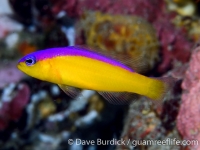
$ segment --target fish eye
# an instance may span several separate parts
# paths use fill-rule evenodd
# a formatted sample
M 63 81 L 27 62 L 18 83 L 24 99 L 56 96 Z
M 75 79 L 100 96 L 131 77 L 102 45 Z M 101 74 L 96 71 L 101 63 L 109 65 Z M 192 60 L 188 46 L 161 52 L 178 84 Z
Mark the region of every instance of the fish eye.
M 36 58 L 33 56 L 26 58 L 25 62 L 27 66 L 31 66 L 35 64 L 36 62 Z

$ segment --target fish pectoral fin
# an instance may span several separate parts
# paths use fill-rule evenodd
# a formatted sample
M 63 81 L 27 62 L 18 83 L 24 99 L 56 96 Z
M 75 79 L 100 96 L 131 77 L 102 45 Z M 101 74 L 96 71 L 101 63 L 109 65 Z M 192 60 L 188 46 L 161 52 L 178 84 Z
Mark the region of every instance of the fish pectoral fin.
M 74 98 L 78 96 L 81 91 L 81 89 L 80 89 L 66 85 L 58 84 L 58 85 L 66 94 L 72 98 Z
M 129 104 L 130 102 L 138 100 L 140 95 L 134 93 L 122 92 L 104 92 L 100 91 L 102 92 L 97 91 L 100 95 L 104 97 L 109 103 L 117 105 L 122 105 Z

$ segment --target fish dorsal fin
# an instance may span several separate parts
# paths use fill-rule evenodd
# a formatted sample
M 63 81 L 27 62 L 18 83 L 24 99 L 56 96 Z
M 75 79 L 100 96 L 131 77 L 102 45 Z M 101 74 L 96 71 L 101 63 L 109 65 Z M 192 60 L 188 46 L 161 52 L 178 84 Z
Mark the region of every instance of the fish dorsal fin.
M 134 93 L 120 92 L 97 92 L 106 99 L 109 103 L 117 105 L 124 105 L 128 104 L 133 101 L 137 100 L 139 97 L 139 95 Z
M 65 85 L 59 84 L 58 85 L 66 94 L 72 98 L 74 98 L 78 96 L 81 91 L 80 89 L 73 87 Z
M 106 56 L 108 58 L 114 59 L 115 60 L 127 66 L 135 71 L 140 73 L 144 70 L 147 70 L 147 66 L 145 65 L 144 61 L 141 61 L 145 58 L 144 57 L 142 53 L 137 55 L 138 56 L 129 56 L 131 55 L 124 53 L 126 52 L 121 53 L 117 52 L 113 50 L 114 51 L 103 50 L 99 48 L 95 47 L 91 48 L 93 47 L 91 47 L 80 45 L 76 46 L 71 46 L 71 48 L 83 50 L 94 52 L 101 55 Z

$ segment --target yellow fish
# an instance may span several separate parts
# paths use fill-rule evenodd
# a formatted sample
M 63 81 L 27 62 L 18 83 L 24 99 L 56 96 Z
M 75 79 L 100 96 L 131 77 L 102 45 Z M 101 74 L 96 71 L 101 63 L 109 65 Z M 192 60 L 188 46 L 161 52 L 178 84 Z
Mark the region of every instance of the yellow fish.
M 31 53 L 19 60 L 18 64 L 18 68 L 22 71 L 31 76 L 39 79 L 57 84 L 64 90 L 67 94 L 72 95 L 75 88 L 94 90 L 98 92 L 111 103 L 122 103 L 126 101 L 122 96 L 118 97 L 118 93 L 132 93 L 135 95 L 139 94 L 147 97 L 153 100 L 160 100 L 164 97 L 166 92 L 169 90 L 171 82 L 168 82 L 169 80 L 153 78 L 147 77 L 136 72 L 132 69 L 120 62 L 114 59 L 98 53 L 89 49 L 75 46 L 70 46 L 68 47 L 52 48 Z

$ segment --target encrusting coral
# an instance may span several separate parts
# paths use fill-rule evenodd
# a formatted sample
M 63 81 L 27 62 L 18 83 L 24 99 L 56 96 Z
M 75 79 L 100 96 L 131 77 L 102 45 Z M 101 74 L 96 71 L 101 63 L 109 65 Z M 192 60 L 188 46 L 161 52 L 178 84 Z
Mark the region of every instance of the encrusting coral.
M 143 61 L 140 70 L 144 72 L 153 68 L 155 64 L 159 59 L 159 42 L 154 28 L 145 20 L 137 16 L 117 15 L 104 14 L 99 12 L 93 12 L 89 11 L 84 13 L 81 20 L 77 24 L 77 29 L 82 30 L 86 41 L 85 42 L 88 46 L 95 47 L 102 49 L 102 50 L 111 51 L 115 53 L 126 55 L 133 60 L 138 60 L 138 59 Z M 78 39 L 79 41 L 82 39 Z M 130 66 L 132 65 L 130 62 Z

